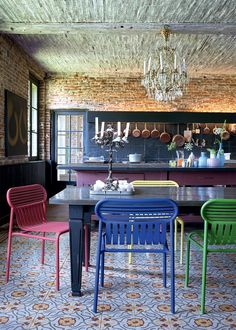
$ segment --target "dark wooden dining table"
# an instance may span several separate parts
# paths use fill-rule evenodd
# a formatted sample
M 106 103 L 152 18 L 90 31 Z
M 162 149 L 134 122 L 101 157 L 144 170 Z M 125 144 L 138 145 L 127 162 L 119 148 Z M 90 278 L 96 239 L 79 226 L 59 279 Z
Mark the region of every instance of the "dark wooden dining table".
M 66 188 L 49 199 L 49 204 L 65 204 L 69 205 L 69 217 L 70 239 L 71 274 L 71 288 L 73 296 L 81 296 L 82 269 L 84 248 L 84 235 L 83 230 L 84 224 L 88 224 L 89 229 L 91 224 L 91 216 L 94 211 L 94 207 L 98 201 L 104 198 L 123 198 L 134 199 L 159 197 L 162 198 L 169 198 L 175 201 L 177 204 L 181 213 L 187 214 L 196 210 L 200 211 L 201 206 L 208 200 L 217 198 L 231 199 L 236 198 L 236 187 L 224 187 L 220 186 L 214 187 L 145 187 L 135 188 L 135 192 L 131 195 L 108 195 L 91 195 L 90 192 L 89 187 L 83 187 L 67 186 Z

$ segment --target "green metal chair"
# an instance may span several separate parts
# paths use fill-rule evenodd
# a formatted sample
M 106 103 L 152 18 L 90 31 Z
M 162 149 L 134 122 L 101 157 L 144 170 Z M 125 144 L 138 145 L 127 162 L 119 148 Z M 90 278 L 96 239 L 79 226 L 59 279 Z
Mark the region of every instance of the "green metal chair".
M 218 252 L 229 253 L 236 253 L 236 246 L 231 246 L 236 244 L 236 199 L 212 199 L 203 204 L 201 211 L 201 215 L 204 221 L 204 231 L 196 231 L 189 234 L 187 244 L 187 253 L 185 281 L 185 285 L 188 286 L 189 280 L 189 271 L 190 249 L 190 243 L 192 243 L 202 250 L 203 254 L 202 269 L 202 278 L 201 301 L 201 313 L 205 314 L 205 303 L 206 281 L 207 259 L 208 253 L 214 253 Z

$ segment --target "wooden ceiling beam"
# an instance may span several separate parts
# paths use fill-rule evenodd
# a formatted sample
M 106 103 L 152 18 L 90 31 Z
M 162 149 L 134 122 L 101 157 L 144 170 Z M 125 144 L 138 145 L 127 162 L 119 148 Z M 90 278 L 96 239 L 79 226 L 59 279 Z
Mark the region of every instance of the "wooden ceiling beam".
M 125 31 L 133 32 L 158 32 L 166 24 L 156 23 L 42 23 L 4 22 L 0 22 L 0 32 L 4 34 L 20 34 L 24 35 L 37 34 L 41 35 L 46 34 L 75 34 L 79 32 L 88 31 L 100 32 L 107 31 L 111 32 L 111 31 L 120 33 Z M 170 27 L 172 33 L 181 34 L 207 34 L 236 35 L 236 24 L 227 24 L 221 23 L 217 24 L 201 23 L 171 23 L 167 25 Z

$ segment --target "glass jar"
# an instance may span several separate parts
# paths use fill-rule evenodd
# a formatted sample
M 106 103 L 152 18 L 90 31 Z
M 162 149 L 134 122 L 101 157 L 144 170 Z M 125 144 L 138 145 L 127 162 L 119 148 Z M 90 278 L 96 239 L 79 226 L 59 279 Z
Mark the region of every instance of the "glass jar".
M 207 162 L 208 156 L 207 158 L 206 152 L 201 152 L 201 155 L 198 160 L 198 167 L 207 167 Z

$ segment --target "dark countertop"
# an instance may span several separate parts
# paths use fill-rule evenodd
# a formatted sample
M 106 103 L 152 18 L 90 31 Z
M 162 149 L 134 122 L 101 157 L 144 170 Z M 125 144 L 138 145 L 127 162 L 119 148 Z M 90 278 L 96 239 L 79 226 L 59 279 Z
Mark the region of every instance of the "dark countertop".
M 184 167 L 185 168 L 179 167 L 170 167 L 167 163 L 151 162 L 149 163 L 132 163 L 134 164 L 129 163 L 123 164 L 125 163 L 113 163 L 112 167 L 113 171 L 122 172 L 148 172 L 171 171 L 185 172 L 198 171 L 210 171 L 208 172 L 217 171 L 222 171 L 220 172 L 229 171 L 236 171 L 236 162 L 230 162 L 225 164 L 224 167 L 209 168 L 207 167 L 202 168 L 196 167 L 198 168 L 192 167 L 188 168 Z M 77 163 L 79 164 L 58 165 L 57 168 L 60 169 L 71 169 L 77 171 L 107 171 L 108 167 L 108 163 Z

